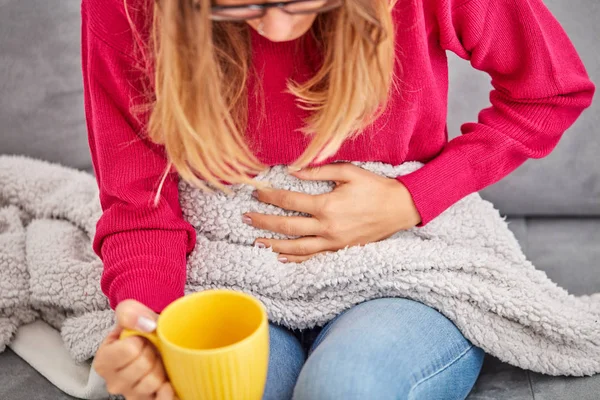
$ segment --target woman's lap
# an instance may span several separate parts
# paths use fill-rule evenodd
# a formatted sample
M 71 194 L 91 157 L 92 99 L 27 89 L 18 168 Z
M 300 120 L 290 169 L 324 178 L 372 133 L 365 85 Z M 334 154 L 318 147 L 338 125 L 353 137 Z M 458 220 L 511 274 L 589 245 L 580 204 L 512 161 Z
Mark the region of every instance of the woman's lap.
M 393 299 L 386 298 L 366 302 L 347 310 L 324 327 L 317 337 L 310 350 L 310 355 L 305 363 L 305 353 L 298 339 L 290 332 L 281 327 L 271 326 L 271 350 L 269 371 L 264 400 L 289 399 L 294 391 L 294 399 L 300 400 L 377 398 L 382 399 L 464 399 L 476 380 L 483 360 L 483 351 L 464 338 L 453 323 L 435 310 L 415 301 L 397 298 Z

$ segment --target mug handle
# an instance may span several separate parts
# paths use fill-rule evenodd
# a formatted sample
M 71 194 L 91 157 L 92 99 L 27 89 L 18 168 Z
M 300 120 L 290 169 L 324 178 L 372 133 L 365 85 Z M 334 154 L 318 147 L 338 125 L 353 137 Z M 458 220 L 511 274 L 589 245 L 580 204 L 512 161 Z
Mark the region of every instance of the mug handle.
M 119 337 L 120 340 L 130 337 L 134 336 L 138 336 L 143 337 L 147 339 L 160 351 L 160 341 L 156 333 L 154 332 L 150 333 L 146 333 L 137 331 L 136 330 L 124 329 L 121 333 Z

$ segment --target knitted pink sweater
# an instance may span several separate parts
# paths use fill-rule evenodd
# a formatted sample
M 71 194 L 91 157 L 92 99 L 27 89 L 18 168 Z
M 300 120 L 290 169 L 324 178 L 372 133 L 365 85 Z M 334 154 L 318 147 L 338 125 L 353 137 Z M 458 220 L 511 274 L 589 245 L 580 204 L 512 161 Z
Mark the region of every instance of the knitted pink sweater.
M 332 160 L 377 161 L 393 164 L 416 160 L 427 163 L 425 167 L 409 175 L 398 178 L 410 191 L 425 225 L 458 200 L 503 178 L 529 158 L 540 158 L 550 153 L 566 130 L 590 104 L 595 90 L 577 53 L 563 29 L 540 0 L 417 0 L 398 3 L 394 12 L 396 30 L 398 86 L 385 113 L 357 139 L 347 141 Z M 131 32 L 121 0 L 83 0 L 83 69 L 89 140 L 104 212 L 97 226 L 94 248 L 104 261 L 102 287 L 114 307 L 123 299 L 134 298 L 159 311 L 184 293 L 186 255 L 195 247 L 195 230 L 181 217 L 175 173 L 165 184 L 160 204 L 156 209 L 149 204 L 157 182 L 166 165 L 163 149 L 145 139 L 140 125 L 130 110 L 133 100 L 140 97 L 143 88 L 135 64 Z M 259 107 L 250 95 L 248 137 L 260 160 L 267 165 L 288 164 L 297 158 L 306 146 L 307 138 L 298 131 L 306 114 L 296 106 L 293 97 L 284 91 L 287 79 L 305 79 L 315 71 L 315 48 L 309 45 L 299 52 L 295 42 L 273 43 L 252 32 L 253 60 L 263 80 L 267 114 L 259 124 Z M 473 67 L 490 75 L 494 89 L 490 95 L 491 106 L 481 111 L 478 121 L 463 124 L 461 137 L 448 141 L 446 127 L 448 80 L 447 49 L 469 61 Z M 138 9 L 136 23 L 146 20 L 144 0 L 129 0 L 130 7 Z M 251 93 L 256 82 L 250 82 Z

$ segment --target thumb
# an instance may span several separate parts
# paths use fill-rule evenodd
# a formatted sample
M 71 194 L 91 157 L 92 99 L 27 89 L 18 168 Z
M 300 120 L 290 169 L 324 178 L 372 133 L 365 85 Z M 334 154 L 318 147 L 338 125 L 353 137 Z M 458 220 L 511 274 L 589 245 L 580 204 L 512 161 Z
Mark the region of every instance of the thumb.
M 156 323 L 158 315 L 149 308 L 137 301 L 133 300 L 125 300 L 118 304 L 115 310 L 118 327 L 128 329 L 136 330 L 148 333 L 153 332 L 156 328 Z

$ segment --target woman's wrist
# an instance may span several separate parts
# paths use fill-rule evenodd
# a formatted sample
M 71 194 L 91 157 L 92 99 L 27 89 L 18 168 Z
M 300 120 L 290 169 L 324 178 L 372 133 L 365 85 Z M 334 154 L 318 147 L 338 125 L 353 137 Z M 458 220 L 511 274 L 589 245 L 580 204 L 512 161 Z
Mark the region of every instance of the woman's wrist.
M 398 228 L 397 231 L 400 231 L 412 228 L 420 224 L 422 220 L 417 207 L 409 191 L 403 183 L 396 179 L 390 179 L 390 193 L 389 200 L 392 204 L 391 209 L 396 210 L 393 214 L 393 221 Z

